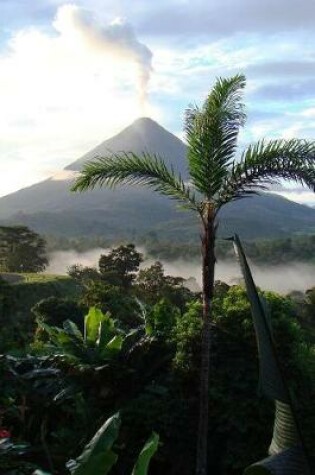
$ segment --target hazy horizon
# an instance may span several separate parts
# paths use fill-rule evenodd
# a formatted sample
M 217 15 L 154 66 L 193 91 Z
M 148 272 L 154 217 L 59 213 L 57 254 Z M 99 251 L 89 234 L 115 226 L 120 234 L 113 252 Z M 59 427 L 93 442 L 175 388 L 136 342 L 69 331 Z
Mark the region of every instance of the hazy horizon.
M 288 265 L 266 266 L 263 265 L 259 266 L 251 264 L 251 268 L 256 284 L 264 290 L 270 290 L 285 294 L 293 290 L 304 291 L 315 286 L 315 280 L 314 265 L 310 265 L 303 263 L 296 262 Z M 81 253 L 73 250 L 65 251 L 54 251 L 49 255 L 50 264 L 45 273 L 60 274 L 66 275 L 68 267 L 74 264 L 81 264 L 84 266 L 96 267 L 101 254 L 106 254 L 110 249 L 97 248 Z M 201 264 L 197 260 L 187 260 L 181 259 L 169 260 L 146 258 L 141 267 L 148 267 L 158 260 L 163 264 L 165 270 L 165 274 L 175 276 L 180 276 L 186 279 L 190 277 L 195 278 L 198 284 L 201 285 Z M 216 272 L 215 279 L 223 281 L 231 285 L 243 282 L 240 269 L 236 260 L 219 260 L 216 266 Z M 146 256 L 146 252 L 143 247 L 140 251 Z

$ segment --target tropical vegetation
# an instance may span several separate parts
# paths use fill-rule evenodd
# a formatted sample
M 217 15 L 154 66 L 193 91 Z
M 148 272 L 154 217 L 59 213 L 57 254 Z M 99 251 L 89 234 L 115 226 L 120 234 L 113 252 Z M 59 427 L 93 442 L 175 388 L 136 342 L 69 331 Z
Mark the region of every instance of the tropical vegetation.
M 261 141 L 249 146 L 236 158 L 238 136 L 240 129 L 245 123 L 246 117 L 242 100 L 242 92 L 245 86 L 245 78 L 242 74 L 226 79 L 218 79 L 201 108 L 193 106 L 188 109 L 186 115 L 185 126 L 188 154 L 189 184 L 171 168 L 168 168 L 161 156 L 144 153 L 139 156 L 127 151 L 121 154 L 98 158 L 85 164 L 83 170 L 73 186 L 73 191 L 84 191 L 95 188 L 97 185 L 114 187 L 118 184 L 127 185 L 144 185 L 180 203 L 183 207 L 192 211 L 199 217 L 202 231 L 201 239 L 202 245 L 202 345 L 200 369 L 201 380 L 199 395 L 200 400 L 196 468 L 196 475 L 206 475 L 208 468 L 207 460 L 209 431 L 209 392 L 211 348 L 214 344 L 213 317 L 213 301 L 215 257 L 215 242 L 221 209 L 228 203 L 254 194 L 265 187 L 266 183 L 280 179 L 297 181 L 315 191 L 315 143 L 300 139 Z
M 0 272 L 39 272 L 44 270 L 48 264 L 45 240 L 38 234 L 25 226 L 0 226 Z
M 29 475 L 43 470 L 58 475 L 68 474 L 75 463 L 66 464 L 70 460 L 81 460 L 80 455 L 95 433 L 119 411 L 120 429 L 108 450 L 116 455 L 110 473 L 116 475 L 132 473 L 137 458 L 148 441 L 150 447 L 157 447 L 154 432 L 159 434 L 160 444 L 150 463 L 149 474 L 192 475 L 195 465 L 195 449 L 191 441 L 196 439 L 197 431 L 199 364 L 201 351 L 202 301 L 199 294 L 188 290 L 184 279 L 166 275 L 161 263 L 157 262 L 146 268 L 140 268 L 141 255 L 133 245 L 117 247 L 100 259 L 98 268 L 92 269 L 77 265 L 69 270 L 77 289 L 75 295 L 69 285 L 61 287 L 64 291 L 56 298 L 50 280 L 46 278 L 47 297 L 33 305 L 31 313 L 20 313 L 24 303 L 19 301 L 19 312 L 14 312 L 16 290 L 22 284 L 2 282 L 1 300 L 2 304 L 1 324 L 5 331 L 5 354 L 0 359 L 1 386 L 0 459 L 0 472 L 12 475 Z M 211 428 L 209 432 L 208 458 L 210 471 L 226 475 L 240 475 L 246 467 L 264 458 L 272 437 L 273 405 L 257 394 L 258 359 L 249 301 L 243 288 L 216 282 L 213 303 L 213 339 L 209 393 Z M 279 356 L 288 376 L 288 382 L 296 400 L 299 419 L 309 446 L 314 438 L 314 426 L 312 422 L 312 395 L 314 332 L 314 304 L 311 290 L 304 294 L 295 292 L 290 298 L 267 292 L 263 294 L 270 308 L 273 330 Z M 28 320 L 28 332 L 20 331 L 24 343 L 16 338 L 16 330 Z M 33 285 L 38 290 L 39 275 L 29 286 Z M 98 306 L 89 309 L 90 303 Z M 114 460 L 112 455 L 106 460 Z

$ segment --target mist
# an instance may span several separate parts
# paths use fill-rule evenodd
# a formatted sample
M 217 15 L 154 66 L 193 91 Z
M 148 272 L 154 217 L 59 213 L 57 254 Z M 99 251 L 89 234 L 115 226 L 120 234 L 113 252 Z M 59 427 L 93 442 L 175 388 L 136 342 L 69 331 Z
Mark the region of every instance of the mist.
M 293 290 L 304 291 L 315 286 L 315 279 L 314 266 L 304 263 L 295 262 L 288 265 L 266 266 L 258 266 L 251 263 L 250 264 L 254 279 L 257 285 L 264 290 L 272 290 L 280 293 L 285 294 Z M 49 256 L 50 263 L 46 273 L 66 275 L 68 267 L 74 264 L 98 268 L 97 266 L 100 255 L 108 253 L 111 249 L 96 248 L 82 253 L 73 250 L 67 251 L 54 251 Z M 186 261 L 182 259 L 169 261 L 161 260 L 165 270 L 165 274 L 175 276 L 180 276 L 186 279 L 193 277 L 201 286 L 201 264 L 196 260 Z M 215 277 L 216 280 L 221 280 L 231 285 L 243 282 L 238 262 L 223 260 L 217 263 Z M 151 266 L 157 259 L 150 258 L 145 260 L 141 267 L 143 268 Z M 139 251 L 146 255 L 145 249 L 138 248 Z

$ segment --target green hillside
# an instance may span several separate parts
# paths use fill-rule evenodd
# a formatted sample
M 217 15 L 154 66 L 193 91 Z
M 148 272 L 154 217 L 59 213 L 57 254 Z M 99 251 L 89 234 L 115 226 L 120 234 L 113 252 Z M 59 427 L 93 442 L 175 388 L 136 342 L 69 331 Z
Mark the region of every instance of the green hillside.
M 52 296 L 57 297 L 73 299 L 77 299 L 80 293 L 81 289 L 80 285 L 70 277 L 65 276 L 42 274 L 34 274 L 0 273 L 0 279 L 4 280 L 10 284 L 10 302 L 12 302 L 10 306 L 8 318 L 14 321 L 16 328 L 16 340 L 20 342 L 22 347 L 28 337 L 34 330 L 35 318 L 31 311 L 32 307 L 41 300 Z

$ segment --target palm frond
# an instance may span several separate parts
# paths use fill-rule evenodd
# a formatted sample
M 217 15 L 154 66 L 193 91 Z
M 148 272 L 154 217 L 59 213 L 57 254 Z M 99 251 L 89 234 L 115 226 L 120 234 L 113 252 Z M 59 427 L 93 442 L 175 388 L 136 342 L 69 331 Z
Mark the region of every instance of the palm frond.
M 273 339 L 271 324 L 266 303 L 261 295 L 259 295 L 239 237 L 235 235 L 232 239 L 237 257 L 239 261 L 251 307 L 252 318 L 256 335 L 260 370 L 260 386 L 265 395 L 274 400 L 276 409 L 275 414 L 273 436 L 269 451 L 274 457 L 260 462 L 249 468 L 245 473 L 252 474 L 258 473 L 273 474 L 290 474 L 294 475 L 303 474 L 309 474 L 306 448 L 295 408 L 293 404 L 285 375 L 279 360 L 275 343 Z
M 209 198 L 218 192 L 226 175 L 226 168 L 234 156 L 240 127 L 244 124 L 246 118 L 242 101 L 242 91 L 245 86 L 245 75 L 237 75 L 227 79 L 219 78 L 201 109 L 193 106 L 186 110 L 185 128 L 188 145 L 188 158 L 190 174 L 196 188 Z
M 306 186 L 315 192 L 315 142 L 298 139 L 293 139 L 289 140 L 274 140 L 266 142 L 263 140 L 249 146 L 243 153 L 239 162 L 233 163 L 218 196 L 216 205 L 219 207 L 226 203 L 243 197 L 249 194 L 255 194 L 260 189 L 265 189 L 267 183 L 277 182 L 279 179 L 292 180 L 298 183 Z
M 85 191 L 89 189 L 94 189 L 97 185 L 101 187 L 105 185 L 112 188 L 119 184 L 124 185 L 144 185 L 155 190 L 161 194 L 183 203 L 184 207 L 198 211 L 199 205 L 193 192 L 184 182 L 180 175 L 177 175 L 172 167 L 168 168 L 162 158 L 157 155 L 152 155 L 145 153 L 139 156 L 131 152 L 127 153 L 124 152 L 120 154 L 115 154 L 109 157 L 100 157 L 86 163 L 71 189 L 71 191 Z

